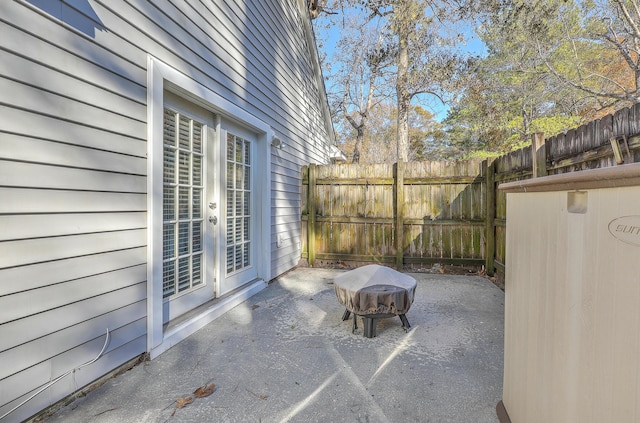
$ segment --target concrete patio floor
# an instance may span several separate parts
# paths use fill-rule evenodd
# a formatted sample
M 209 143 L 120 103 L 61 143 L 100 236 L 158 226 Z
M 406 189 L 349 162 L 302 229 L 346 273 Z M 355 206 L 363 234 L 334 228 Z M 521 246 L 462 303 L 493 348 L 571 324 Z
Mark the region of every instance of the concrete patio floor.
M 152 361 L 140 364 L 58 411 L 47 422 L 402 422 L 498 422 L 494 408 L 502 395 L 504 293 L 488 280 L 475 276 L 458 276 L 423 273 L 409 273 L 418 280 L 415 301 L 406 316 L 413 328 L 405 334 L 398 318 L 380 320 L 377 325 L 377 337 L 369 339 L 362 336 L 362 321 L 356 334 L 351 333 L 352 321 L 341 321 L 344 309 L 336 300 L 332 280 L 341 270 L 299 268 L 275 280 L 264 290 Z M 199 398 L 192 394 L 197 388 L 215 383 L 215 392 Z M 177 409 L 178 399 L 192 397 L 194 402 Z

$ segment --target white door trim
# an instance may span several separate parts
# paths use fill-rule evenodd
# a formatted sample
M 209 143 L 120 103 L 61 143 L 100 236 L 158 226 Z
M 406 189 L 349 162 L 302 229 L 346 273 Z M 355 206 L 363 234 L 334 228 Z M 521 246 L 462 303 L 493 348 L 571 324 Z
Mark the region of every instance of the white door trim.
M 215 318 L 224 309 L 230 308 L 244 301 L 250 296 L 262 289 L 270 279 L 271 248 L 270 244 L 271 222 L 271 158 L 269 143 L 274 133 L 269 125 L 186 75 L 153 57 L 148 55 L 147 66 L 147 124 L 148 146 L 147 209 L 148 213 L 147 290 L 147 350 L 153 358 Z M 196 316 L 172 329 L 170 333 L 165 333 L 162 320 L 162 187 L 163 111 L 165 90 L 173 92 L 191 102 L 234 121 L 251 129 L 257 136 L 256 154 L 264 159 L 257 162 L 256 177 L 256 191 L 264 193 L 258 201 L 257 219 L 258 231 L 256 264 L 258 280 L 219 302 L 220 306 L 214 305 Z M 218 278 L 224 277 L 220 270 L 223 266 L 217 266 Z

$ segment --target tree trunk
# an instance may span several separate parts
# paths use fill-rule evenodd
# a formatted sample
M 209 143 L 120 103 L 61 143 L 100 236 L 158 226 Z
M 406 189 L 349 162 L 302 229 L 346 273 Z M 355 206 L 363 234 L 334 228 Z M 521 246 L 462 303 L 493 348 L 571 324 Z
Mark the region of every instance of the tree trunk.
M 408 25 L 402 23 L 398 29 L 399 49 L 397 67 L 396 93 L 397 97 L 397 156 L 398 161 L 408 161 L 409 140 L 408 137 L 409 129 L 408 124 L 409 108 L 411 97 L 408 90 L 408 66 L 409 60 L 408 56 L 409 42 L 409 34 Z M 406 22 L 402 17 L 399 22 Z M 399 10 L 400 13 L 405 12 Z
M 633 93 L 633 97 L 632 101 L 634 102 L 638 102 L 640 98 L 640 60 L 639 60 L 637 61 L 636 62 L 636 67 L 634 71 L 635 80 L 635 84 Z
M 362 121 L 360 125 L 356 128 L 357 133 L 354 148 L 352 159 L 352 163 L 359 163 L 360 157 L 360 150 L 363 143 L 364 137 L 364 121 Z

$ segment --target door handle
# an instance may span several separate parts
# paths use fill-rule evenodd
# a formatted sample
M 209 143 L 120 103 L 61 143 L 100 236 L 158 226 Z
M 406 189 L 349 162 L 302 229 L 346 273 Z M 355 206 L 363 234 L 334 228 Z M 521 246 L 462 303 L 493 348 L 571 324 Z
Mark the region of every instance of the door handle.
M 217 216 L 209 216 L 208 221 L 213 224 L 216 225 L 218 223 L 218 219 Z

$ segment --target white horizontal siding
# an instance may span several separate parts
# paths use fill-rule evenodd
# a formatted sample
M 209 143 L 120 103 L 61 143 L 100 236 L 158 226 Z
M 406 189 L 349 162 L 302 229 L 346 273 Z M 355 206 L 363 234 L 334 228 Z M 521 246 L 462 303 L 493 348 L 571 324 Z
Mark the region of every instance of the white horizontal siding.
M 60 260 L 34 264 L 27 266 L 0 269 L 0 280 L 7 281 L 20 281 L 18 285 L 8 283 L 0 284 L 0 296 L 12 294 L 60 283 L 67 281 L 86 277 L 97 274 L 134 266 L 146 263 L 146 247 L 135 248 L 70 258 Z
M 146 341 L 145 336 L 140 336 L 102 355 L 98 362 L 77 371 L 63 379 L 28 402 L 28 406 L 21 407 L 7 418 L 7 422 L 20 422 L 32 416 L 34 412 L 41 410 L 67 396 L 70 392 L 74 392 L 76 388 L 85 386 L 105 375 L 105 369 L 114 369 L 140 354 L 145 349 Z M 34 389 L 0 407 L 0 413 L 5 413 L 32 395 L 36 389 Z M 16 380 L 14 385 L 4 386 L 12 392 L 36 379 L 30 379 L 30 372 L 24 372 L 25 376 Z M 95 357 L 102 345 L 100 344 L 96 349 L 91 351 L 92 356 L 83 357 L 85 363 Z M 101 340 L 96 340 L 95 345 L 99 344 Z M 4 393 L 0 391 L 0 399 Z
M 27 110 L 31 112 L 89 127 L 98 128 L 102 130 L 134 138 L 143 139 L 146 135 L 146 124 L 142 121 L 132 119 L 119 113 L 115 113 L 98 107 L 46 91 L 41 88 L 33 87 L 21 82 L 0 77 L 0 92 L 12 99 L 12 107 Z M 112 109 L 116 112 L 121 109 Z
M 285 212 L 281 212 L 278 216 L 274 216 L 274 222 L 277 227 L 291 225 L 298 225 L 300 221 L 300 215 L 291 211 L 291 214 L 285 214 Z
M 27 110 L 22 110 L 0 105 L 0 116 L 2 116 L 2 131 L 8 133 L 29 137 L 72 144 L 101 149 L 118 153 L 144 157 L 146 153 L 146 143 L 142 140 L 132 139 L 123 135 L 114 133 L 108 133 L 97 128 L 93 128 L 70 122 L 57 119 L 55 117 L 38 114 Z M 108 138 L 108 143 L 104 141 Z
M 65 306 L 49 310 L 43 313 L 27 318 L 4 323 L 0 327 L 4 349 L 19 345 L 37 338 L 109 312 L 118 308 L 144 299 L 146 295 L 146 288 L 145 283 L 138 283 L 96 297 L 92 297 L 79 302 L 71 303 Z
M 52 165 L 80 168 L 137 175 L 146 175 L 146 158 L 100 150 L 89 147 L 74 145 L 10 134 L 4 134 L 0 140 L 0 158 L 7 160 L 41 163 Z
M 84 255 L 97 254 L 105 252 L 146 246 L 146 230 L 139 230 L 117 231 L 91 234 L 60 236 L 56 237 L 6 241 L 0 243 L 0 269 L 7 267 L 22 266 L 30 264 L 57 260 Z
M 0 324 L 20 319 L 80 301 L 84 299 L 105 294 L 146 280 L 146 264 L 130 267 L 81 279 L 68 281 L 62 284 L 51 285 L 34 291 L 25 291 L 12 295 L 0 297 Z M 64 296 L 59 294 L 64 292 Z
M 0 125 L 0 262 L 0 359 L 5 364 L 0 380 L 0 415 L 28 394 L 54 378 L 93 358 L 101 348 L 106 327 L 114 331 L 107 354 L 89 370 L 81 371 L 74 375 L 80 387 L 146 349 L 146 158 L 146 93 L 142 84 L 132 82 L 132 75 L 145 76 L 145 70 L 115 56 L 110 58 L 100 54 L 82 56 L 81 50 L 90 51 L 91 41 L 70 36 L 68 29 L 33 19 L 19 5 L 11 7 L 5 3 L 0 18 L 0 33 L 7 36 L 0 41 L 0 92 L 4 92 L 0 107 L 3 119 Z M 24 418 L 73 391 L 68 380 L 64 380 L 9 416 L 10 420 Z M 113 65 L 123 65 L 114 73 Z M 81 373 L 89 377 L 83 384 Z M 108 357 L 117 358 L 117 362 L 110 362 Z
M 86 362 L 96 356 L 104 345 L 106 336 L 106 326 L 103 330 L 103 335 L 95 339 L 80 345 L 66 352 L 55 357 L 51 362 L 52 376 L 57 377 L 67 372 L 79 363 Z M 145 331 L 146 319 L 142 318 L 134 321 L 126 325 L 119 328 L 109 328 L 109 343 L 108 341 L 106 352 L 116 350 L 122 346 L 127 344 L 139 337 Z
M 44 63 L 30 60 L 18 54 L 24 54 L 23 50 L 4 55 L 0 65 L 0 74 L 8 79 L 18 80 L 25 84 L 41 90 L 52 90 L 59 95 L 64 96 L 100 109 L 115 112 L 119 110 L 127 110 L 130 118 L 143 123 L 146 119 L 146 105 L 143 101 L 142 95 L 144 92 L 141 87 L 137 87 L 137 99 L 126 92 L 119 94 L 106 88 L 110 85 L 100 86 L 93 85 L 82 79 L 83 71 L 89 73 L 101 72 L 106 77 L 115 78 L 115 77 L 87 62 L 80 62 L 83 67 L 65 70 L 74 71 L 73 75 L 68 74 L 62 69 L 53 69 Z M 25 73 L 20 71 L 26 68 L 31 68 L 32 72 Z M 41 60 L 45 57 L 41 54 L 37 59 Z M 128 85 L 133 87 L 133 83 Z
M 99 212 L 142 211 L 146 211 L 146 194 L 98 192 L 62 190 L 30 189 L 18 188 L 6 188 L 0 187 L 0 196 L 3 200 L 0 204 L 0 213 L 12 214 L 51 213 Z
M 133 193 L 146 193 L 146 177 L 142 176 L 82 169 L 11 161 L 0 160 L 0 185 L 7 187 L 39 188 L 68 190 Z
M 61 354 L 68 349 L 69 345 L 82 344 L 94 338 L 96 334 L 105 333 L 106 327 L 111 331 L 137 320 L 142 319 L 146 316 L 146 302 L 143 300 L 132 304 L 98 316 L 94 318 L 69 327 L 57 332 L 51 333 L 20 345 L 0 352 L 0 360 L 5 363 L 12 363 L 12 367 L 6 366 L 0 367 L 0 380 L 13 374 L 45 361 L 51 357 Z
M 147 151 L 147 57 L 148 53 L 271 126 L 287 145 L 284 151 L 272 149 L 272 275 L 278 275 L 296 265 L 300 255 L 300 167 L 311 162 L 327 162 L 326 135 L 318 88 L 297 2 L 289 0 L 279 2 L 186 0 L 182 2 L 135 0 L 68 2 L 65 10 L 79 16 L 73 9 L 80 4 L 88 15 L 75 22 L 63 21 L 24 1 L 0 2 L 0 175 L 0 323 L 0 415 L 47 381 L 90 359 L 101 348 L 107 326 L 115 332 L 106 354 L 95 364 L 76 373 L 76 383 L 81 387 L 145 350 L 146 275 Z M 71 379 L 62 381 L 10 416 L 20 420 L 72 392 L 75 387 Z
M 282 181 L 279 182 L 272 180 L 271 185 L 271 190 L 277 192 L 281 191 L 291 195 L 301 191 L 301 180 L 296 181 L 295 179 L 289 179 L 289 183 Z
M 262 66 L 254 51 L 246 49 L 250 46 L 248 36 L 251 32 L 244 21 L 236 32 L 227 19 L 230 13 L 225 7 L 218 8 L 218 3 L 201 3 L 200 8 L 205 12 L 211 9 L 211 14 L 222 19 L 221 23 L 215 28 L 211 25 L 206 28 L 210 31 L 197 38 L 197 27 L 188 31 L 176 24 L 180 11 L 175 11 L 169 2 L 156 2 L 152 5 L 145 1 L 133 0 L 117 8 L 118 12 L 127 16 L 127 21 L 112 20 L 110 29 L 115 32 L 127 35 L 150 54 L 203 82 L 207 82 L 215 91 L 249 111 L 265 121 L 284 122 L 289 130 L 297 131 L 300 137 L 305 136 L 306 116 L 291 111 L 305 110 L 301 104 L 288 102 L 282 91 L 289 89 L 296 94 L 294 98 L 306 98 L 301 96 L 298 87 L 290 88 L 289 84 L 283 85 L 278 84 L 279 75 L 275 74 L 273 68 L 265 67 L 265 74 L 260 75 L 256 74 L 256 66 Z M 234 44 L 216 51 L 206 50 L 208 46 L 214 46 L 229 40 Z M 241 60 L 235 60 L 228 55 L 235 50 L 240 51 L 243 56 Z M 224 28 L 224 36 L 215 36 L 216 28 Z M 111 12 L 115 7 L 105 4 L 105 13 Z M 274 89 L 270 91 L 265 88 L 264 83 L 269 83 Z
M 104 355 L 94 364 L 74 373 L 61 381 L 30 402 L 29 406 L 10 416 L 9 421 L 19 421 L 31 415 L 34 411 L 53 403 L 92 381 L 131 358 L 143 353 L 147 347 L 145 334 L 146 318 L 131 320 L 134 315 L 147 310 L 143 300 L 147 284 L 141 283 L 136 286 L 124 290 L 116 295 L 109 294 L 39 315 L 37 319 L 22 319 L 39 325 L 45 336 L 49 336 L 48 343 L 49 351 L 64 349 L 62 353 L 52 356 L 48 355 L 44 361 L 36 361 L 44 357 L 37 354 L 15 362 L 9 371 L 17 369 L 16 373 L 0 379 L 0 398 L 5 406 L 0 406 L 0 413 L 7 411 L 14 405 L 44 384 L 95 358 L 104 344 L 107 330 L 110 332 L 109 342 Z M 93 323 L 84 323 L 81 338 L 65 338 L 64 332 L 56 332 L 58 320 L 66 320 L 67 326 L 73 331 L 73 326 L 68 325 L 76 319 L 68 313 L 78 313 L 88 322 L 93 318 L 94 314 L 86 308 L 101 312 Z M 138 313 L 134 313 L 135 309 L 125 307 L 128 312 L 124 317 L 127 324 L 120 326 L 116 326 L 119 322 L 112 310 L 117 310 L 114 306 L 121 303 L 121 295 L 130 295 L 130 298 L 138 303 Z M 18 332 L 5 331 L 5 327 L 21 327 L 14 322 L 0 326 L 0 336 L 21 334 L 30 327 L 23 324 Z M 30 350 L 36 346 L 41 345 L 41 338 L 36 341 L 20 345 L 17 350 Z M 0 358 L 12 358 L 12 350 L 0 352 Z M 79 343 L 83 336 L 96 336 L 87 342 Z M 101 319 L 101 315 L 110 315 L 105 319 Z M 87 332 L 90 325 L 93 332 Z
M 27 4 L 2 2 L 0 18 L 0 36 L 3 48 L 37 63 L 42 63 L 58 71 L 78 78 L 91 85 L 103 87 L 108 90 L 137 100 L 142 103 L 146 103 L 146 91 L 144 82 L 146 77 L 145 62 L 142 57 L 136 65 L 124 59 L 118 54 L 103 47 L 108 42 L 103 38 L 113 36 L 107 33 L 97 33 L 102 38 L 102 43 L 75 34 L 45 14 L 37 13 L 38 9 Z M 120 43 L 116 46 L 122 51 L 129 46 L 124 43 Z
M 131 213 L 123 212 L 121 213 L 85 213 L 63 214 L 51 214 L 44 217 L 40 214 L 0 215 L 0 241 L 24 238 L 40 238 L 101 232 L 109 232 L 119 230 L 142 229 L 146 228 L 146 212 L 135 212 Z

